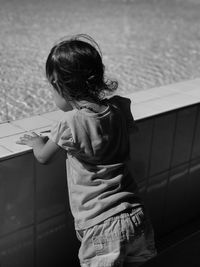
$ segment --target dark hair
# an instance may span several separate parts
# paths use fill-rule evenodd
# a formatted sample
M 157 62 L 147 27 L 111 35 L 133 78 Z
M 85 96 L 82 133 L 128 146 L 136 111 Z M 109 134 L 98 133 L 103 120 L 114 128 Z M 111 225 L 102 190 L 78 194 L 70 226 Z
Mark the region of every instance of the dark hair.
M 61 41 L 52 48 L 48 56 L 46 63 L 46 75 L 48 80 L 57 91 L 61 91 L 63 97 L 69 100 L 70 99 L 80 100 L 89 97 L 95 100 L 100 100 L 104 97 L 106 92 L 112 92 L 117 89 L 118 85 L 117 81 L 105 80 L 104 75 L 104 70 L 105 68 L 102 62 L 102 55 L 99 47 L 97 43 L 89 36 L 85 34 L 79 34 L 74 36 L 69 39 Z

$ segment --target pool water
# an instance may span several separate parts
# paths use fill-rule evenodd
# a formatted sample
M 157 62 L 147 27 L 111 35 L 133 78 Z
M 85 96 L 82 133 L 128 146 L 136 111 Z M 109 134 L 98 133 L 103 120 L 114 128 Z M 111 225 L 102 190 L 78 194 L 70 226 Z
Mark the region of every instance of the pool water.
M 118 94 L 124 95 L 132 92 L 195 78 L 200 77 L 200 0 L 194 0 L 63 0 L 0 0 L 1 5 L 0 14 L 0 24 L 1 28 L 0 35 L 0 59 L 1 63 L 0 74 L 0 121 L 13 120 L 35 115 L 56 109 L 51 94 L 51 89 L 46 80 L 44 69 L 46 58 L 50 49 L 55 42 L 62 37 L 77 33 L 86 33 L 92 36 L 99 44 L 103 53 L 103 60 L 106 67 L 106 75 L 119 81 Z

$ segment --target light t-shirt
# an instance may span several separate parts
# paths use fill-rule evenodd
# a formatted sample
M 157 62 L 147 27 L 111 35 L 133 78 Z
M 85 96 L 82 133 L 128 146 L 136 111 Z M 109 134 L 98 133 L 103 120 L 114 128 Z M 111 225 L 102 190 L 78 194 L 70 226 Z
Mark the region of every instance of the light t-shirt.
M 140 201 L 136 193 L 137 188 L 135 182 L 128 169 L 127 164 L 129 160 L 129 132 L 134 123 L 130 110 L 130 99 L 118 96 L 114 96 L 105 102 L 108 107 L 101 113 L 95 113 L 85 109 L 80 110 L 76 109 L 64 113 L 64 117 L 52 127 L 50 139 L 68 152 L 66 162 L 68 188 L 71 211 L 74 217 L 75 223 L 75 229 L 79 230 L 88 228 L 126 209 L 140 205 Z

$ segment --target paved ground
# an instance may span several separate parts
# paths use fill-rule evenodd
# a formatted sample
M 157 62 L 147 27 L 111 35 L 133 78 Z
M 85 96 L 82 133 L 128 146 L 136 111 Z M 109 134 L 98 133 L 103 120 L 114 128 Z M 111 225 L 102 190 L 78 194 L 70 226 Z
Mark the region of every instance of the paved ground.
M 67 0 L 0 0 L 0 41 L 0 121 L 11 120 L 41 113 L 55 109 L 51 96 L 51 91 L 45 79 L 44 68 L 46 57 L 53 43 L 63 36 L 82 32 L 90 34 L 98 41 L 102 49 L 104 57 L 104 62 L 107 67 L 107 75 L 118 79 L 120 85 L 118 93 L 125 94 L 140 90 L 145 90 L 153 87 L 195 78 L 200 76 L 200 0 Z

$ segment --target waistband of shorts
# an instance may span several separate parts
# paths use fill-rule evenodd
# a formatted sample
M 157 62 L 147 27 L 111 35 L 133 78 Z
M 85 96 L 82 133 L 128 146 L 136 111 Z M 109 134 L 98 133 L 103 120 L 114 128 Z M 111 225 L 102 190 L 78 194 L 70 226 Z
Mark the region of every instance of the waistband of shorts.
M 139 214 L 144 214 L 144 210 L 142 205 L 132 208 L 127 209 L 122 211 L 121 212 L 116 214 L 111 217 L 107 218 L 104 222 L 104 223 L 106 222 L 110 222 L 122 219 L 126 219 L 125 218 Z

